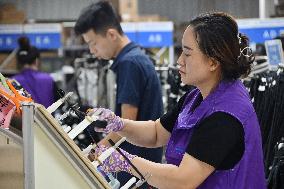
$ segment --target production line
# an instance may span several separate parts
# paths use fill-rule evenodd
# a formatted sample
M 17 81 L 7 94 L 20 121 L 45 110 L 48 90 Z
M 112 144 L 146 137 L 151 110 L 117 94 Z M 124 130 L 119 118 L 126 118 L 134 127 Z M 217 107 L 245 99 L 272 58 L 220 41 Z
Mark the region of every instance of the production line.
M 35 118 L 35 122 L 39 121 L 39 120 L 43 121 L 48 121 L 47 127 L 54 127 L 44 130 L 47 131 L 59 132 L 55 136 L 61 137 L 67 142 L 69 150 L 76 150 L 78 154 L 77 155 L 82 159 L 80 160 L 86 162 L 90 161 L 86 156 L 96 144 L 93 144 L 82 150 L 79 150 L 81 152 L 78 152 L 78 147 L 76 145 L 72 140 L 85 129 L 93 122 L 97 120 L 97 115 L 101 112 L 94 112 L 91 116 L 86 114 L 84 120 L 80 122 L 77 126 L 68 132 L 62 128 L 59 124 L 58 120 L 54 119 L 51 114 L 61 105 L 67 101 L 72 94 L 69 93 L 46 109 L 42 106 L 36 104 L 35 109 L 36 109 Z M 124 186 L 120 186 L 119 181 L 114 178 L 112 174 L 107 174 L 108 181 L 103 177 L 107 175 L 101 175 L 103 174 L 97 170 L 97 167 L 108 157 L 118 148 L 120 144 L 126 140 L 126 138 L 123 138 L 115 144 L 112 143 L 112 147 L 111 147 L 100 155 L 95 161 L 86 164 L 91 167 L 93 172 L 95 172 L 99 180 L 102 180 L 103 183 L 109 187 L 107 188 L 116 189 L 120 188 L 123 189 L 132 188 L 136 188 L 143 184 L 146 181 L 144 177 L 140 172 L 141 177 L 142 175 L 142 180 L 138 180 L 134 177 L 129 180 Z M 79 113 L 84 114 L 83 111 Z

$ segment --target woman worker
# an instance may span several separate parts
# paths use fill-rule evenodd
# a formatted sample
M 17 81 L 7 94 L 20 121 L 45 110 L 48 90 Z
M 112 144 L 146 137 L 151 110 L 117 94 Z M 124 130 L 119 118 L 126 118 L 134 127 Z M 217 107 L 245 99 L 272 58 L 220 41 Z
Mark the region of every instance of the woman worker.
M 191 20 L 183 35 L 182 42 L 183 51 L 178 60 L 179 72 L 183 83 L 196 86 L 194 90 L 184 95 L 173 109 L 155 121 L 132 121 L 115 116 L 110 110 L 100 108 L 93 111 L 102 111 L 99 119 L 107 120 L 109 125 L 102 131 L 107 132 L 113 131 L 124 137 L 133 144 L 151 148 L 155 147 L 166 146 L 165 156 L 168 164 L 154 163 L 142 158 L 123 152 L 139 170 L 143 174 L 147 173 L 151 175 L 147 182 L 152 186 L 165 189 L 196 188 L 209 189 L 262 189 L 266 188 L 263 163 L 260 128 L 249 94 L 239 78 L 249 73 L 253 57 L 249 54 L 248 39 L 243 35 L 239 33 L 237 23 L 230 15 L 223 13 L 206 13 Z M 115 152 L 102 164 L 102 169 L 107 172 L 125 171 L 139 177 L 135 170 L 121 157 L 119 153 Z M 91 159 L 103 152 L 108 147 L 100 145 L 88 155 Z
M 49 74 L 39 71 L 39 62 L 40 54 L 39 50 L 35 47 L 30 45 L 29 39 L 24 36 L 18 39 L 19 49 L 16 55 L 18 65 L 22 68 L 21 72 L 13 77 L 13 79 L 17 80 L 25 90 L 26 89 L 30 94 L 34 101 L 43 105 L 47 108 L 49 106 L 59 98 L 57 92 L 57 88 L 52 78 Z

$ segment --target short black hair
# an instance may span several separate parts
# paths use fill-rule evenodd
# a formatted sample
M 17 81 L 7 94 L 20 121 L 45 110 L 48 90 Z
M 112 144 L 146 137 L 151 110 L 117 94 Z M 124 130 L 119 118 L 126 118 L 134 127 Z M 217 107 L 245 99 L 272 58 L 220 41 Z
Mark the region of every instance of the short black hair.
M 76 22 L 74 30 L 75 30 L 76 35 L 80 35 L 85 33 L 92 29 L 95 33 L 100 34 L 104 36 L 105 35 L 107 30 L 111 28 L 112 28 L 116 29 L 119 33 L 119 34 L 123 35 L 123 31 L 120 24 L 120 20 L 118 15 L 115 11 L 110 2 L 106 1 L 100 1 L 96 3 L 93 3 L 87 7 L 83 9 L 77 21 Z
M 37 58 L 40 58 L 40 53 L 38 49 L 30 44 L 29 38 L 28 38 L 25 36 L 21 36 L 18 40 L 19 49 L 17 52 L 16 56 L 18 65 L 20 65 L 22 66 L 27 64 L 30 65 L 34 63 Z

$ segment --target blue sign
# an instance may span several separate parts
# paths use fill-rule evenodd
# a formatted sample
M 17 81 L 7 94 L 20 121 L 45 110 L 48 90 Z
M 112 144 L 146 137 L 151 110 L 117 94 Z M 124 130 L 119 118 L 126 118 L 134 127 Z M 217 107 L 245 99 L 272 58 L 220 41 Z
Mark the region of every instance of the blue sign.
M 20 36 L 27 36 L 29 39 L 32 45 L 33 45 L 40 49 L 57 49 L 61 47 L 62 46 L 61 41 L 61 25 L 59 24 L 33 24 L 19 25 L 15 25 L 11 24 L 13 25 L 0 25 L 0 51 L 14 50 L 17 46 L 18 47 L 17 41 Z
M 32 34 L 27 33 L 26 36 L 30 39 L 30 43 L 40 49 L 57 49 L 61 47 L 61 34 L 59 33 L 30 33 Z
M 17 44 L 17 39 L 22 35 L 20 34 L 0 34 L 0 51 L 4 51 L 11 50 L 15 49 L 18 45 Z
M 139 44 L 144 47 L 158 47 L 169 46 L 173 45 L 173 33 L 171 32 L 138 32 L 138 44 Z
M 270 40 L 275 38 L 276 37 L 281 35 L 282 32 L 283 34 L 284 28 L 284 27 L 268 27 L 264 28 L 260 28 L 244 29 L 239 29 L 240 32 L 245 34 L 249 37 L 250 41 L 250 42 L 257 43 L 263 43 L 267 40 Z
M 0 51 L 7 50 L 14 50 L 17 46 L 17 39 L 23 35 L 27 36 L 30 40 L 31 44 L 35 46 L 40 49 L 57 49 L 62 47 L 61 40 L 61 33 L 62 31 L 61 24 L 26 24 L 24 25 L 0 25 Z M 173 45 L 173 22 L 133 22 L 131 23 L 122 23 L 122 27 L 125 33 L 129 38 L 130 40 L 139 44 L 144 47 L 154 47 L 152 48 L 168 46 L 168 47 Z
M 22 34 L 23 30 L 23 29 L 22 25 L 13 24 L 11 25 L 6 24 L 8 25 L 3 24 L 5 25 L 0 25 L 0 51 L 5 51 L 9 50 L 14 49 L 17 47 L 17 41 L 18 37 Z
M 251 44 L 262 43 L 263 43 L 267 40 L 270 40 L 275 38 L 276 37 L 284 34 L 284 19 L 282 18 L 272 18 L 268 19 L 241 19 L 237 20 L 237 21 L 239 28 L 239 32 L 246 34 L 249 38 Z
M 122 27 L 127 36 L 131 39 L 130 40 L 137 43 L 143 47 L 150 48 L 164 47 L 166 46 L 168 47 L 173 45 L 173 23 L 171 22 L 128 22 L 130 23 L 125 22 L 127 23 L 122 23 Z

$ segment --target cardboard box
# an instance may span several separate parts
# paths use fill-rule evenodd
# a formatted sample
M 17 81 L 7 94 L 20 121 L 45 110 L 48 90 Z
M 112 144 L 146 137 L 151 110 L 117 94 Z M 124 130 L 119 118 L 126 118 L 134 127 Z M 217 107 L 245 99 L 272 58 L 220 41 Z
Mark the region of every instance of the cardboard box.
M 25 22 L 26 18 L 25 13 L 21 11 L 2 11 L 4 12 L 0 12 L 0 24 L 21 24 Z
M 0 6 L 0 24 L 21 24 L 25 22 L 26 18 L 25 12 L 17 10 L 15 6 L 12 4 L 5 4 Z
M 137 18 L 138 14 L 138 1 L 136 0 L 119 0 L 119 12 L 123 21 L 131 21 Z
M 0 4 L 0 12 L 5 11 L 15 11 L 16 9 L 15 5 L 10 3 L 5 3 L 7 4 Z

